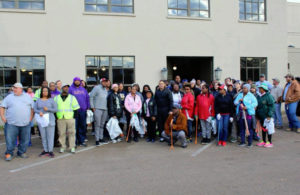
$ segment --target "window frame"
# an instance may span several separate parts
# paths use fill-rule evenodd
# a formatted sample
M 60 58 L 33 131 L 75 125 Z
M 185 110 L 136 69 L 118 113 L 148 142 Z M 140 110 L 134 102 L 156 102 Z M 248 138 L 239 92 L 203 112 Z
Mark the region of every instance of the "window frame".
M 7 1 L 14 2 L 14 7 L 12 8 L 6 8 L 0 7 L 0 11 L 6 11 L 4 10 L 10 11 L 14 11 L 14 10 L 18 12 L 35 12 L 40 13 L 38 12 L 43 12 L 47 9 L 45 8 L 46 6 L 46 0 L 0 0 L 0 4 L 3 1 Z M 43 9 L 31 9 L 33 8 L 28 9 L 24 9 L 19 7 L 19 3 L 21 2 L 28 2 L 32 3 L 41 2 L 43 3 Z
M 246 22 L 262 23 L 266 23 L 268 18 L 267 15 L 267 0 L 263 0 L 264 6 L 264 20 L 260 20 L 260 15 L 263 15 L 259 13 L 259 4 L 260 4 L 259 0 L 258 1 L 258 12 L 257 14 L 253 14 L 252 6 L 253 2 L 250 0 L 238 0 L 239 6 L 238 5 L 239 9 L 239 16 L 238 14 L 239 21 Z M 247 17 L 248 13 L 246 8 L 247 8 L 246 5 L 247 3 L 251 3 L 251 12 L 249 14 L 251 14 L 251 17 L 253 17 L 253 15 L 257 15 L 258 16 L 258 20 L 252 20 L 254 19 L 248 20 Z M 241 12 L 240 7 L 240 1 L 243 1 L 244 7 L 244 12 Z M 243 19 L 240 18 L 240 15 L 243 14 Z
M 134 15 L 135 13 L 135 0 L 132 0 L 132 5 L 115 4 L 113 4 L 112 5 L 111 0 L 107 0 L 107 4 L 90 3 L 86 3 L 86 0 L 83 0 L 84 8 L 84 12 L 88 14 L 89 13 L 100 14 L 115 15 L 113 14 L 122 15 Z M 96 5 L 96 8 L 98 5 L 107 6 L 107 12 L 99 11 L 87 11 L 86 9 L 86 5 Z M 132 7 L 132 12 L 112 12 L 111 10 L 112 6 L 127 7 Z
M 268 69 L 268 57 L 251 57 L 247 56 L 249 57 L 242 56 L 244 57 L 240 57 L 240 80 L 243 80 L 242 75 L 242 70 L 243 68 L 246 72 L 245 71 L 246 77 L 244 81 L 248 81 L 246 80 L 251 79 L 256 82 L 257 81 L 259 81 L 254 79 L 256 78 L 249 78 L 248 75 L 248 70 L 251 69 L 251 70 L 258 69 L 258 79 L 260 74 L 265 74 L 266 78 L 267 81 Z M 257 67 L 248 67 L 247 64 L 247 59 L 249 59 L 250 58 L 255 59 L 259 59 L 259 66 Z M 265 58 L 266 62 L 265 62 L 266 64 L 264 68 L 262 65 L 262 60 L 264 60 Z M 242 67 L 242 59 L 246 60 L 245 61 L 245 67 Z M 265 72 L 262 72 L 262 69 L 265 69 Z

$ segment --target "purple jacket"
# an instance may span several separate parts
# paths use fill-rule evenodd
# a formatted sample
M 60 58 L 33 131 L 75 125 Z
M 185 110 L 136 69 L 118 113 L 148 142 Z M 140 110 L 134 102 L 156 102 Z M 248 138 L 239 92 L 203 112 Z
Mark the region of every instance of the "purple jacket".
M 90 108 L 89 96 L 87 90 L 83 87 L 82 86 L 76 87 L 73 83 L 69 89 L 69 94 L 74 95 L 76 98 L 80 106 L 79 112 L 80 111 L 85 111 Z
M 61 93 L 61 92 L 56 89 L 55 90 L 50 92 L 51 94 L 51 98 L 53 98 Z

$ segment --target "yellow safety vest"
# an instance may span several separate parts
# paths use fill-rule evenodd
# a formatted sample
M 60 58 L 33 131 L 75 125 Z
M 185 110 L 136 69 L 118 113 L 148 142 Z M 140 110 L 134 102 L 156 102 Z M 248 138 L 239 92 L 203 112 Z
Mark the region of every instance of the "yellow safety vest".
M 69 94 L 67 98 L 66 98 L 64 102 L 60 95 L 54 97 L 54 100 L 57 104 L 58 110 L 56 113 L 57 118 L 60 119 L 72 119 L 74 115 L 74 110 L 78 110 L 80 107 L 77 101 L 76 97 L 70 94 Z

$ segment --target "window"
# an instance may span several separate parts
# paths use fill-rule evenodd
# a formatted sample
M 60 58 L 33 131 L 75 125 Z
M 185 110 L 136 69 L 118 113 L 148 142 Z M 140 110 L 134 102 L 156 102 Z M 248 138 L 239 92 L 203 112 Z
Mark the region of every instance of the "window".
M 210 16 L 210 9 L 209 0 L 168 0 L 168 15 L 171 16 L 181 16 L 190 17 L 209 18 Z
M 240 20 L 255 21 L 266 21 L 266 0 L 239 0 L 239 16 Z
M 86 77 L 87 83 L 89 86 L 96 85 L 100 78 L 104 76 L 108 77 L 111 81 L 113 83 L 123 83 L 127 85 L 134 83 L 135 78 L 134 73 L 135 62 L 135 58 L 131 56 L 86 56 Z
M 249 79 L 254 80 L 252 81 L 257 81 L 259 80 L 259 76 L 260 74 L 264 74 L 267 75 L 267 58 L 263 57 L 262 58 L 248 57 L 241 57 L 240 61 L 241 65 L 241 80 L 246 81 Z
M 45 57 L 31 57 L 27 56 L 17 57 L 10 57 L 0 56 L 0 100 L 7 94 L 8 90 L 12 87 L 14 83 L 18 82 L 22 83 L 25 88 L 31 86 L 34 88 L 38 88 L 41 84 L 45 77 Z
M 112 12 L 115 13 L 134 13 L 134 4 L 133 0 L 85 0 L 85 11 L 88 12 L 101 12 L 108 13 Z
M 19 9 L 36 10 L 44 10 L 45 8 L 45 4 L 44 0 L 0 0 L 0 8 L 9 9 Z

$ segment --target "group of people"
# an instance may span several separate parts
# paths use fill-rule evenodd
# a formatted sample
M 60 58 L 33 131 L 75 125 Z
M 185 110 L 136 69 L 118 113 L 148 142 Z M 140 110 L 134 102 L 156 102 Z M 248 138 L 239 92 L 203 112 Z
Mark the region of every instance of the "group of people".
M 167 82 L 161 80 L 153 91 L 149 85 L 144 85 L 141 92 L 139 84 L 133 84 L 125 91 L 123 83 L 111 84 L 110 80 L 105 77 L 101 78 L 98 85 L 94 86 L 89 94 L 86 83 L 78 77 L 74 78 L 71 86 L 60 81 L 48 83 L 44 81 L 41 87 L 33 93 L 32 88 L 23 89 L 22 83 L 13 84 L 12 92 L 2 101 L 0 108 L 0 117 L 5 124 L 4 129 L 7 149 L 5 153 L 5 160 L 10 161 L 14 154 L 15 145 L 18 147 L 17 156 L 27 158 L 26 151 L 29 144 L 34 117 L 42 140 L 43 150 L 39 156 L 45 156 L 54 157 L 53 148 L 56 146 L 60 147 L 59 153 L 63 153 L 68 149 L 75 154 L 77 146 L 87 146 L 87 118 L 93 116 L 92 128 L 94 132 L 96 146 L 107 144 L 109 140 L 115 143 L 122 140 L 139 142 L 139 137 L 147 136 L 147 142 L 155 142 L 157 138 L 162 142 L 173 144 L 179 140 L 182 148 L 186 148 L 193 138 L 195 129 L 195 138 L 202 137 L 201 144 L 211 143 L 212 137 L 216 137 L 218 146 L 226 146 L 228 138 L 231 143 L 239 141 L 239 146 L 245 146 L 252 147 L 253 139 L 259 141 L 256 145 L 268 148 L 273 147 L 272 138 L 275 128 L 282 129 L 283 125 L 281 113 L 281 104 L 285 102 L 285 109 L 289 123 L 288 131 L 300 132 L 300 123 L 297 116 L 298 105 L 300 98 L 300 83 L 290 74 L 285 75 L 286 83 L 283 89 L 279 84 L 281 80 L 274 78 L 272 84 L 265 80 L 265 75 L 261 74 L 258 82 L 254 83 L 250 80 L 244 83 L 227 77 L 223 83 L 215 81 L 208 84 L 203 81 L 193 79 L 189 82 L 185 79 L 181 81 L 180 76 L 176 76 L 174 81 Z M 117 120 L 117 128 L 111 128 L 109 120 Z M 121 129 L 116 135 L 115 129 Z M 262 139 L 258 136 L 261 131 Z

